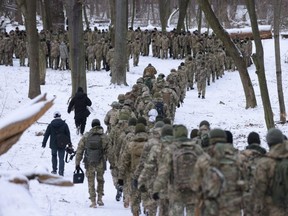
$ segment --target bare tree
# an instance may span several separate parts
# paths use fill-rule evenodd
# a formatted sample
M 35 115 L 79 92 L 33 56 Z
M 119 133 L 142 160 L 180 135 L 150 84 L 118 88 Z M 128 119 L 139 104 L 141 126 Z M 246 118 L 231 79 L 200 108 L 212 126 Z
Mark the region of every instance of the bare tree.
M 198 3 L 200 6 L 205 15 L 206 19 L 213 30 L 217 36 L 222 42 L 230 55 L 233 59 L 239 71 L 240 76 L 244 91 L 246 100 L 246 108 L 252 108 L 256 107 L 257 104 L 255 94 L 249 74 L 244 60 L 241 54 L 235 45 L 232 41 L 228 33 L 223 29 L 214 13 L 208 0 L 198 0 Z
M 17 3 L 20 7 L 23 14 L 25 18 L 25 24 L 27 35 L 29 63 L 29 71 L 30 69 L 29 76 L 29 88 L 28 97 L 31 99 L 41 94 L 40 84 L 39 63 L 39 39 L 37 30 L 36 25 L 36 0 L 17 0 Z
M 184 23 L 187 12 L 187 10 L 189 3 L 190 0 L 179 0 L 179 16 L 176 29 L 178 33 L 182 31 L 183 30 L 185 30 L 185 26 Z
M 87 86 L 85 66 L 85 53 L 83 41 L 83 30 L 82 7 L 82 3 L 77 0 L 66 0 L 66 8 L 68 20 L 68 33 L 70 53 L 70 64 L 71 68 L 72 86 L 72 96 L 76 92 L 77 88 L 81 86 L 87 93 Z
M 284 97 L 282 81 L 282 77 L 281 60 L 280 48 L 279 35 L 280 21 L 282 4 L 282 0 L 274 0 L 274 33 L 275 53 L 276 73 L 277 83 L 278 97 L 279 101 L 280 115 L 280 122 L 285 123 L 286 123 L 286 113 Z
M 245 0 L 246 2 L 247 7 L 250 19 L 253 35 L 256 51 L 252 56 L 256 68 L 256 72 L 258 79 L 260 90 L 262 100 L 263 104 L 265 118 L 266 124 L 267 129 L 275 127 L 274 126 L 273 114 L 272 110 L 269 95 L 266 79 L 264 61 L 264 53 L 260 35 L 257 21 L 257 17 L 255 7 L 255 1 L 253 0 Z
M 126 37 L 127 39 L 127 16 L 128 4 L 128 0 L 116 0 L 116 20 L 115 33 L 118 37 L 115 37 L 115 45 L 114 64 L 111 66 L 115 68 L 111 69 L 112 73 L 111 83 L 119 85 L 123 85 L 121 84 L 127 85 L 126 80 L 126 71 L 127 53 L 126 55 L 127 50 L 126 45 L 127 47 Z
M 160 0 L 158 1 L 159 5 L 160 20 L 161 24 L 162 32 L 166 32 L 167 24 L 169 16 L 170 0 Z

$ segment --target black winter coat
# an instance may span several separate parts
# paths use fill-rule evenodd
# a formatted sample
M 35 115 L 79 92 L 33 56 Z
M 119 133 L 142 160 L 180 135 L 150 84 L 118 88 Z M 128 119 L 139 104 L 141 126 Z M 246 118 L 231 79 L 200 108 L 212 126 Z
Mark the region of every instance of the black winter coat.
M 74 107 L 74 110 L 75 114 L 74 119 L 82 119 L 88 117 L 90 114 L 89 109 L 88 111 L 87 106 L 91 106 L 92 104 L 91 100 L 88 97 L 86 93 L 81 92 L 77 92 L 70 102 L 68 108 L 68 113 L 70 113 Z
M 63 133 L 70 138 L 71 141 L 70 135 L 70 131 L 68 126 L 65 121 L 60 118 L 55 118 L 55 119 L 51 121 L 51 122 L 48 126 L 45 132 L 42 144 L 42 147 L 46 147 L 46 144 L 49 137 L 50 135 L 50 143 L 49 147 L 52 149 L 57 149 L 56 132 L 57 130 L 59 134 L 60 133 Z

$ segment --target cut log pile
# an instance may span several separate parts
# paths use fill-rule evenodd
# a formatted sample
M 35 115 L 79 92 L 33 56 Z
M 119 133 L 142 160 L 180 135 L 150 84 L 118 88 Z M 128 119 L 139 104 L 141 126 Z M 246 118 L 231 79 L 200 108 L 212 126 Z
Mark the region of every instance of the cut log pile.
M 252 40 L 253 40 L 253 35 L 252 31 L 250 32 L 236 32 L 230 33 L 230 37 L 233 39 L 244 39 L 248 38 Z M 272 37 L 272 31 L 270 30 L 260 30 L 260 35 L 261 39 L 271 39 Z M 288 39 L 288 35 L 287 33 L 287 37 Z

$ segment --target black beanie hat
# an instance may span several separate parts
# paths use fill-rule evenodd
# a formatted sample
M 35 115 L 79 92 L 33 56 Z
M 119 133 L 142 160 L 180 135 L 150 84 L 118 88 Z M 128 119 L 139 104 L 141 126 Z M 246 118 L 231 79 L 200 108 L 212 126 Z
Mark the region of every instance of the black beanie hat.
M 77 93 L 78 92 L 84 92 L 83 88 L 82 87 L 78 87 Z
M 225 131 L 227 139 L 227 143 L 233 144 L 233 134 L 230 132 L 232 131 L 226 130 Z
M 260 137 L 258 133 L 254 132 L 250 132 L 247 138 L 248 145 L 255 144 L 260 144 Z
M 266 136 L 267 143 L 269 147 L 273 146 L 274 145 L 282 143 L 284 139 L 283 134 L 280 130 L 275 128 L 270 128 Z
M 209 127 L 210 127 L 210 123 L 208 121 L 204 120 L 202 122 L 201 120 L 199 127 L 203 126 L 204 125 L 208 126 Z
M 101 124 L 99 119 L 98 119 L 93 119 L 91 125 L 93 127 L 102 125 Z
M 144 117 L 141 116 L 137 119 L 137 123 L 141 123 L 145 125 L 146 127 L 147 125 L 147 121 Z
M 190 135 L 191 140 L 192 139 L 198 136 L 198 132 L 199 130 L 195 128 L 196 129 L 192 129 Z
M 129 118 L 128 122 L 128 126 L 135 126 L 137 123 L 137 119 L 133 117 Z
M 171 125 L 171 119 L 170 119 L 166 117 L 166 118 L 163 119 L 163 121 L 166 125 L 167 124 Z

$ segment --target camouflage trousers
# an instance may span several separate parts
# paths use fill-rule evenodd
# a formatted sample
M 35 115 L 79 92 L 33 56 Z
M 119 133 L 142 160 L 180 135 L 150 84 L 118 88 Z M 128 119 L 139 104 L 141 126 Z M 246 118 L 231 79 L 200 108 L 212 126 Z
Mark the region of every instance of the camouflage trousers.
M 183 216 L 186 209 L 186 216 L 194 216 L 195 206 L 194 204 L 186 204 L 180 200 L 178 201 L 169 201 L 169 216 Z
M 169 199 L 160 199 L 159 204 L 159 216 L 167 216 L 169 213 Z
M 133 215 L 139 215 L 140 206 L 141 200 L 141 194 L 140 190 L 134 188 L 133 190 L 132 188 L 131 195 L 131 211 Z
M 88 189 L 90 197 L 89 197 L 92 202 L 96 200 L 95 181 L 95 176 L 97 180 L 97 190 L 98 198 L 100 197 L 101 199 L 104 194 L 104 170 L 105 172 L 104 168 L 103 163 L 98 164 L 100 165 L 94 166 L 88 166 L 86 169 L 86 176 L 88 180 Z
M 204 96 L 205 98 L 206 88 L 206 80 L 202 82 L 197 82 L 197 84 L 198 94 Z

